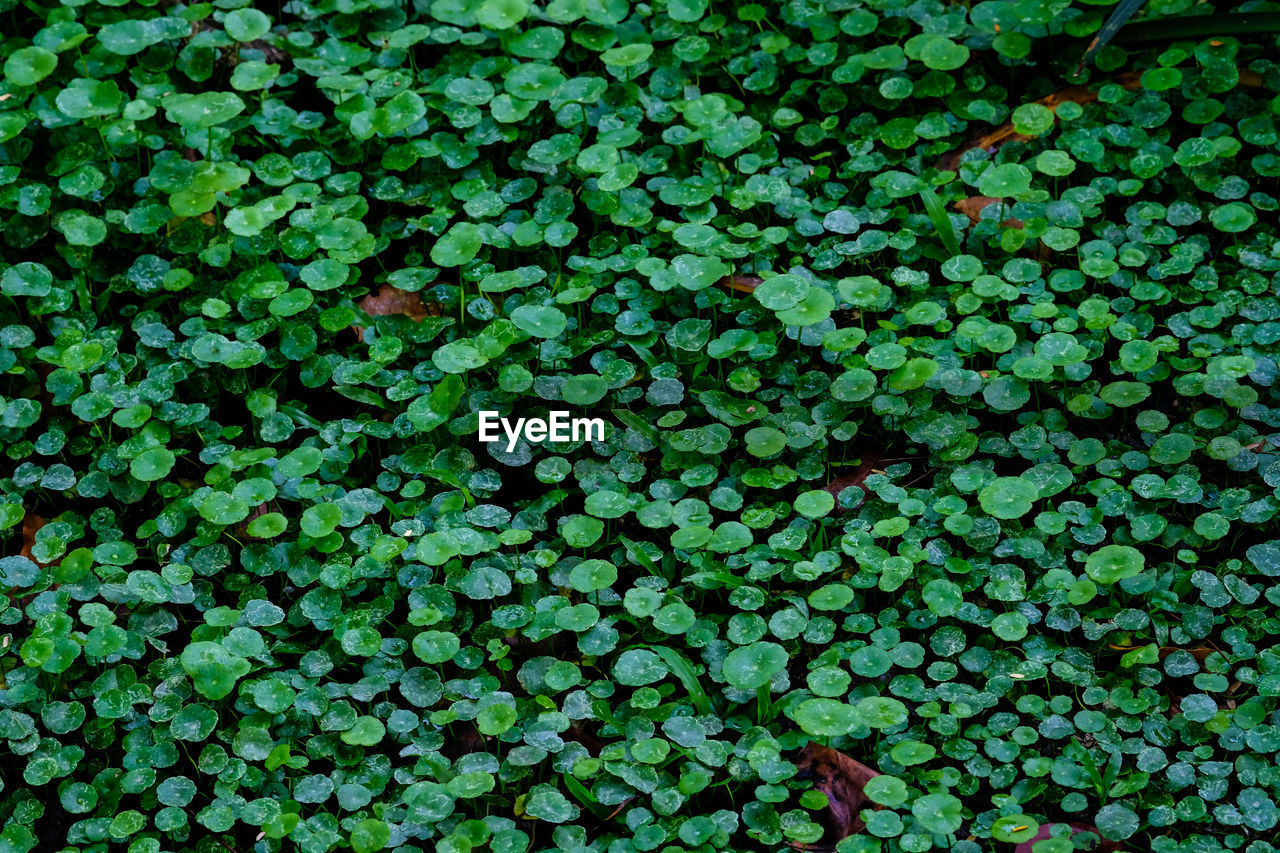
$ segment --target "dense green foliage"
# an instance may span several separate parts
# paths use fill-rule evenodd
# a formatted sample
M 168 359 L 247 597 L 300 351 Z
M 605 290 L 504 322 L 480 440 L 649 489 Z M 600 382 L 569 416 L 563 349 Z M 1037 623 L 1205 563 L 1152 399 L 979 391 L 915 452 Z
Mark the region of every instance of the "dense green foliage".
M 838 847 L 840 853 L 943 850 L 1066 853 L 1098 834 L 1131 850 L 1265 853 L 1280 821 L 1280 501 L 1278 130 L 1280 75 L 1273 36 L 1107 44 L 1083 88 L 1056 97 L 1111 8 L 1063 0 L 794 0 L 783 5 L 701 0 L 293 0 L 284 4 L 0 0 L 0 658 L 0 853 L 35 851 L 703 851 Z M 480 410 L 526 416 L 561 408 L 610 422 L 605 441 L 505 446 L 476 440 Z M 856 786 L 812 769 L 840 753 L 883 774 Z M 1186 0 L 1152 0 L 1147 16 L 1213 13 Z M 972 147 L 965 140 L 1008 120 L 1012 127 Z

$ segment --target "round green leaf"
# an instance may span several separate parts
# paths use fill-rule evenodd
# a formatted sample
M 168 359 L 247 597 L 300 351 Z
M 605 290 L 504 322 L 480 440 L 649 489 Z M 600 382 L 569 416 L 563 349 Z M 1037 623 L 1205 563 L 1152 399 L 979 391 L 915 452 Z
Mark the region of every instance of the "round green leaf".
M 1090 554 L 1087 559 L 1085 568 L 1088 575 L 1094 582 L 1105 585 L 1111 585 L 1130 577 L 1140 574 L 1145 569 L 1145 560 L 1142 552 L 1130 546 L 1120 545 L 1107 545 Z
M 761 641 L 732 650 L 726 657 L 723 663 L 724 678 L 734 688 L 753 690 L 768 684 L 772 677 L 787 665 L 788 655 L 781 645 L 768 641 Z
M 5 78 L 15 86 L 32 86 L 51 74 L 58 65 L 57 55 L 42 47 L 30 46 L 14 50 L 9 56 L 4 65 Z
M 822 698 L 814 698 L 803 702 L 795 709 L 795 719 L 805 733 L 817 737 L 832 737 L 847 734 L 859 725 L 859 714 L 852 706 L 834 699 Z
M 1039 830 L 1039 822 L 1025 815 L 1020 814 L 1002 816 L 996 820 L 992 826 L 992 837 L 998 841 L 1009 843 L 1019 844 L 1029 841 L 1035 837 Z
M 148 482 L 159 480 L 167 476 L 174 466 L 176 459 L 175 455 L 166 448 L 151 448 L 143 451 L 130 462 L 130 472 L 132 476 L 141 481 Z
M 1036 485 L 1028 480 L 1020 477 L 999 477 L 987 484 L 979 493 L 979 503 L 988 514 L 1001 519 L 1012 519 L 1019 518 L 1031 511 L 1035 501 L 1039 499 L 1040 492 Z

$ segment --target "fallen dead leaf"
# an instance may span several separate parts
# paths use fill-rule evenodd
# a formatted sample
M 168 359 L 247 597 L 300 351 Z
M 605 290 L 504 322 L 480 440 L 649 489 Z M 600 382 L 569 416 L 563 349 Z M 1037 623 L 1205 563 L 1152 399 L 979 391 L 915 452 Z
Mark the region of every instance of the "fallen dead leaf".
M 838 498 L 840 492 L 847 488 L 856 486 L 862 489 L 865 493 L 869 494 L 869 490 L 864 484 L 865 480 L 873 474 L 883 471 L 883 457 L 873 452 L 866 452 L 861 455 L 861 464 L 850 473 L 832 480 L 825 486 L 825 490 Z
M 939 170 L 954 170 L 963 154 L 969 150 L 980 147 L 993 153 L 1010 141 L 1028 141 L 1031 137 L 1017 132 L 1011 121 L 973 136 L 960 147 L 943 156 L 938 163 Z M 1055 112 L 1064 103 L 1071 102 L 1083 105 L 1098 100 L 1098 91 L 1091 84 L 1069 86 L 1035 101 Z M 1114 76 L 1109 82 L 1117 84 L 1130 92 L 1141 87 L 1141 72 L 1130 71 Z M 1259 88 L 1263 83 L 1261 73 L 1242 68 L 1239 73 L 1239 85 L 1248 88 Z
M 973 148 L 983 148 L 993 154 L 1003 145 L 1013 141 L 1028 141 L 1032 137 L 1016 132 L 1013 122 L 1009 121 L 996 127 L 974 135 L 959 148 L 948 153 L 941 158 L 938 164 L 939 170 L 955 170 L 962 155 Z M 1092 103 L 1098 99 L 1098 91 L 1089 85 L 1072 85 L 1033 102 L 1047 107 L 1056 114 L 1057 108 L 1067 102 L 1081 104 Z M 1140 86 L 1140 72 L 1125 72 L 1110 80 L 1130 91 Z
M 358 302 L 358 307 L 371 317 L 401 315 L 407 316 L 415 322 L 421 322 L 431 316 L 441 316 L 442 312 L 439 304 L 434 302 L 424 303 L 416 292 L 406 291 L 389 284 L 383 283 L 376 293 L 370 293 Z M 363 326 L 353 325 L 357 338 L 363 341 Z
M 423 303 L 418 293 L 405 291 L 389 284 L 382 284 L 376 294 L 366 295 L 358 304 L 365 313 L 372 316 L 406 315 L 417 323 L 429 316 L 440 316 L 439 306 L 429 306 Z
M 750 294 L 763 282 L 762 278 L 756 276 L 744 275 L 731 275 L 726 276 L 719 280 L 718 284 L 740 292 Z
M 631 803 L 637 798 L 633 796 L 627 798 L 614 809 L 610 814 L 606 816 L 605 820 L 611 820 L 616 817 Z
M 1159 650 L 1159 659 L 1163 660 L 1175 651 L 1187 651 L 1196 659 L 1198 663 L 1203 664 L 1207 657 L 1213 653 L 1221 651 L 1211 646 L 1200 646 L 1186 649 L 1178 647 L 1161 647 Z
M 37 561 L 33 554 L 33 549 L 38 531 L 48 523 L 46 519 L 34 513 L 26 513 L 22 525 L 22 543 L 20 554 L 36 563 L 42 569 L 52 564 Z
M 957 211 L 964 214 L 974 224 L 980 221 L 981 212 L 992 204 L 1001 202 L 1003 199 L 985 196 L 974 196 L 957 201 L 954 206 Z M 1014 228 L 1021 228 L 1023 225 L 1022 221 L 1015 218 L 1010 218 L 1003 221 L 1002 225 Z
M 818 853 L 834 850 L 837 842 L 866 828 L 859 814 L 864 807 L 877 808 L 865 794 L 864 787 L 869 780 L 881 774 L 876 770 L 838 751 L 811 741 L 802 750 L 797 762 L 798 778 L 813 780 L 815 789 L 826 795 L 829 803 L 823 819 L 826 829 L 823 841 L 815 844 L 791 843 L 794 848 Z
M 1016 131 L 1012 122 L 1010 121 L 972 136 L 958 148 L 944 155 L 937 163 L 937 168 L 942 171 L 955 171 L 964 153 L 975 148 L 983 148 L 993 155 L 1005 144 L 1015 141 L 1029 141 L 1031 137 Z M 1091 84 L 1069 86 L 1035 101 L 1055 112 L 1064 103 L 1071 102 L 1083 105 L 1097 101 L 1099 91 Z M 957 201 L 954 206 L 957 211 L 963 213 L 973 222 L 978 222 L 977 214 L 993 201 L 984 197 L 973 197 Z M 1119 74 L 1107 81 L 1116 84 L 1129 91 L 1141 88 L 1141 72 L 1130 71 Z M 1239 86 L 1256 89 L 1263 85 L 1261 73 L 1242 68 L 1239 72 Z M 1020 227 L 1021 223 L 1009 220 L 1011 227 Z

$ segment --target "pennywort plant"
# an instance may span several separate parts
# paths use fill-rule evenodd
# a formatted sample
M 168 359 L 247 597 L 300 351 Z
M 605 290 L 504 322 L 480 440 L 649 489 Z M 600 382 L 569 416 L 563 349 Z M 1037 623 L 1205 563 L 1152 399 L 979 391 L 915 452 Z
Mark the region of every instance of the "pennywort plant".
M 0 0 L 0 818 L 0 851 L 288 851 L 767 851 L 1064 853 L 1089 847 L 1180 853 L 1274 851 L 1280 799 L 1280 614 L 1277 183 L 1280 71 L 1266 17 L 1230 34 L 1218 14 L 1266 15 L 1266 8 L 1149 0 L 1141 38 L 1101 38 L 1080 79 L 1074 71 L 1116 4 L 1070 0 L 709 2 L 705 0 L 290 0 L 286 3 Z M 481 413 L 547 420 L 555 411 L 604 421 L 603 435 L 481 441 Z

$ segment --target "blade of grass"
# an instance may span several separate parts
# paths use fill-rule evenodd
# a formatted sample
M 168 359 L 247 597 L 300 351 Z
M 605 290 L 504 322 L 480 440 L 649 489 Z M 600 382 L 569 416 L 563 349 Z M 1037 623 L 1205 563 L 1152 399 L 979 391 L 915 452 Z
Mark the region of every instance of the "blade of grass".
M 1094 57 L 1097 53 L 1111 41 L 1134 14 L 1145 4 L 1146 0 L 1123 0 L 1117 6 L 1092 41 L 1081 59 L 1076 71 L 1077 75 L 1081 74 L 1084 68 Z
M 1109 797 L 1112 788 L 1119 778 L 1122 767 L 1122 758 L 1121 754 L 1118 750 L 1111 753 L 1109 760 L 1105 768 L 1103 779 L 1103 785 Z
M 959 240 L 945 207 L 944 203 L 930 187 L 920 190 L 920 196 L 927 213 L 946 249 L 953 256 L 961 254 Z
M 557 505 L 569 495 L 568 491 L 563 489 L 558 489 L 546 493 L 527 508 L 534 513 L 544 513 L 548 510 Z
M 619 536 L 619 539 L 624 545 L 635 557 L 642 567 L 646 569 L 652 575 L 669 580 L 665 576 L 656 565 L 642 549 L 633 541 L 624 536 Z
M 712 708 L 709 696 L 704 690 L 692 665 L 683 655 L 671 648 L 659 645 L 652 645 L 648 647 L 657 654 L 677 677 L 688 692 L 695 707 L 701 715 L 712 715 Z
M 1082 762 L 1091 781 L 1101 800 L 1105 803 L 1107 794 L 1107 790 L 1103 778 L 1093 757 L 1087 748 L 1077 740 L 1077 744 L 1080 745 Z
M 1280 12 L 1247 12 L 1245 13 L 1201 15 L 1154 19 L 1134 23 L 1124 28 L 1123 32 L 1114 38 L 1115 42 L 1123 44 L 1173 41 L 1185 39 L 1200 39 L 1219 36 L 1278 33 L 1280 29 Z
M 562 774 L 565 785 L 569 792 L 585 806 L 598 820 L 608 820 L 610 810 L 599 803 L 595 796 L 577 779 L 567 772 Z
M 654 426 L 637 415 L 624 409 L 614 409 L 613 413 L 616 418 L 624 423 L 628 426 L 645 436 L 655 443 L 659 443 L 659 439 L 657 431 Z

